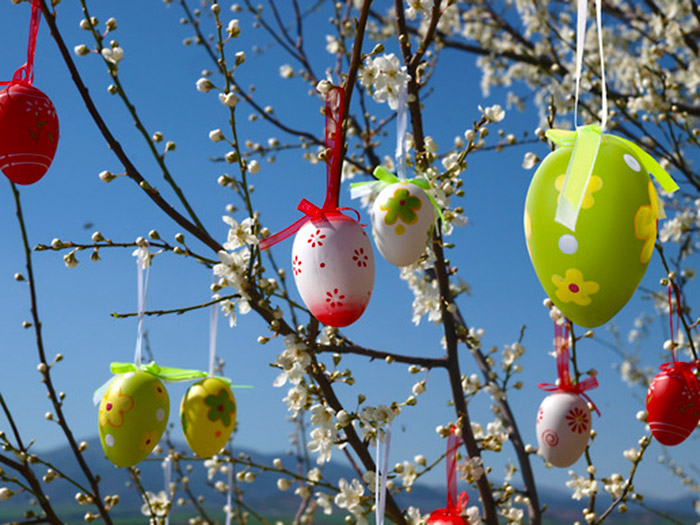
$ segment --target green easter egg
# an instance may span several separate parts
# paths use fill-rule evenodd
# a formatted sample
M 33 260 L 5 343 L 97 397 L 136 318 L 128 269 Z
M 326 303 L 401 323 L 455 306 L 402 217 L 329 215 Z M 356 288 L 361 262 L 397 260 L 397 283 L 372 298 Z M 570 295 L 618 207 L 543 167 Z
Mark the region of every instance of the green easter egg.
M 180 409 L 180 417 L 184 435 L 188 444 L 194 453 L 201 457 L 209 457 L 219 452 L 226 444 L 235 427 L 237 410 L 234 396 L 228 384 L 219 378 L 209 377 L 192 384 L 183 397 Z
M 101 444 L 108 459 L 118 467 L 127 467 L 136 465 L 147 457 L 159 441 L 167 425 L 169 414 L 169 396 L 163 384 L 157 377 L 142 371 L 135 371 L 117 375 L 109 385 L 100 405 L 99 414 L 99 431 Z
M 647 171 L 632 149 L 614 136 L 604 134 L 585 194 L 574 232 L 554 220 L 568 164 L 572 154 L 573 147 L 561 147 L 547 156 L 536 171 L 527 194 L 524 218 L 526 241 L 531 260 L 539 280 L 547 294 L 558 308 L 574 323 L 586 328 L 594 328 L 610 320 L 630 299 L 644 275 L 653 251 L 657 232 L 658 204 L 656 193 Z

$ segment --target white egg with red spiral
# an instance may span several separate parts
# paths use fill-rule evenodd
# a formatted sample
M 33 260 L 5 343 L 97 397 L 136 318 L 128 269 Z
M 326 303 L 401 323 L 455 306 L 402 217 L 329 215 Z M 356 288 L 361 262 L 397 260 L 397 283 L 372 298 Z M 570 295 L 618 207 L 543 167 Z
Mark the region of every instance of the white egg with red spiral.
M 587 445 L 592 427 L 592 415 L 587 403 L 584 399 L 575 393 L 567 392 L 554 392 L 544 399 L 538 410 L 536 428 L 538 445 L 540 454 L 551 464 L 558 467 L 568 467 L 577 461 L 583 453 Z
M 295 282 L 300 295 L 306 306 L 317 319 L 328 326 L 343 327 L 355 322 L 362 314 L 370 301 L 374 280 L 374 257 L 370 241 L 362 226 L 355 220 L 337 211 L 326 212 L 321 218 L 308 220 L 296 233 L 292 250 L 292 264 Z

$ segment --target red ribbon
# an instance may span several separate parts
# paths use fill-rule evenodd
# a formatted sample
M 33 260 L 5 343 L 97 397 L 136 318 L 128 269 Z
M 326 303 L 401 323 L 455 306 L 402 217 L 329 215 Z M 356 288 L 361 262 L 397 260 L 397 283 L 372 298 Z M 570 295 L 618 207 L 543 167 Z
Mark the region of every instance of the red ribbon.
M 555 343 L 557 354 L 557 369 L 559 384 L 543 383 L 538 384 L 538 388 L 548 392 L 565 392 L 577 394 L 584 398 L 591 405 L 600 418 L 601 413 L 593 401 L 585 392 L 598 387 L 598 382 L 596 378 L 591 376 L 573 385 L 569 371 L 569 354 L 568 349 L 569 335 L 568 322 L 566 325 L 562 335 L 562 327 L 555 322 Z
M 452 511 L 457 514 L 461 514 L 467 505 L 468 499 L 468 494 L 464 491 L 457 497 L 456 457 L 457 450 L 460 446 L 462 441 L 460 437 L 456 435 L 456 427 L 452 426 L 450 430 L 450 434 L 448 438 L 447 447 L 446 464 L 447 486 L 447 511 Z
M 11 81 L 0 81 L 0 85 L 10 85 L 19 84 L 32 85 L 34 77 L 34 57 L 36 45 L 36 39 L 41 17 L 41 7 L 40 0 L 32 0 L 32 9 L 30 19 L 29 33 L 27 55 L 27 62 L 23 65 L 15 72 Z
M 358 212 L 351 208 L 338 207 L 343 155 L 342 124 L 344 119 L 344 110 L 345 92 L 343 88 L 335 86 L 326 94 L 325 115 L 325 135 L 327 178 L 326 196 L 323 206 L 320 208 L 303 198 L 297 208 L 306 215 L 285 229 L 263 240 L 258 245 L 262 251 L 284 240 L 294 234 L 308 221 L 318 221 L 327 220 L 326 215 L 346 210 L 352 211 L 358 215 L 358 222 L 360 216 Z

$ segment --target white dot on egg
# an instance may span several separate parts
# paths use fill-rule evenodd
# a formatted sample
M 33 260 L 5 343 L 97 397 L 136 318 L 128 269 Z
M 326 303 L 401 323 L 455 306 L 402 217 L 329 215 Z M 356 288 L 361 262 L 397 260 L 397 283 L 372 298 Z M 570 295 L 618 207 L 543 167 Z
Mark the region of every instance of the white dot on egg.
M 156 418 L 158 421 L 162 421 L 164 419 L 165 415 L 165 413 L 163 409 L 158 409 L 156 413 Z
M 561 236 L 558 242 L 559 249 L 566 254 L 572 254 L 576 252 L 578 248 L 578 243 L 575 237 L 569 234 L 566 234 Z
M 639 163 L 636 158 L 629 154 L 624 154 L 623 158 L 626 164 L 633 170 L 637 172 L 641 171 L 641 167 Z
M 111 434 L 107 434 L 104 439 L 105 443 L 108 447 L 112 447 L 113 446 L 115 441 L 113 436 Z

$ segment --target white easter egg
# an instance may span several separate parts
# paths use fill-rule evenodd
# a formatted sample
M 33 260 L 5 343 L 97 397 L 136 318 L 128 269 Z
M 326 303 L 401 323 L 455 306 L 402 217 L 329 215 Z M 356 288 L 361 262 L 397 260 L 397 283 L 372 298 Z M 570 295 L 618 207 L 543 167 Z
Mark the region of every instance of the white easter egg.
M 546 397 L 540 406 L 537 416 L 536 430 L 540 453 L 548 461 L 553 465 L 559 467 L 568 467 L 577 461 L 583 453 L 588 442 L 592 425 L 592 419 L 591 412 L 585 400 L 576 394 L 567 392 L 555 392 Z
M 425 249 L 434 219 L 434 207 L 426 194 L 419 186 L 406 182 L 398 182 L 388 186 L 379 193 L 373 205 L 371 214 L 374 239 L 379 251 L 388 262 L 397 266 L 406 266 L 416 262 Z
M 308 221 L 296 234 L 292 250 L 292 265 L 296 286 L 306 306 L 317 319 L 328 326 L 341 327 L 351 324 L 361 316 L 370 300 L 374 279 L 374 259 L 371 244 L 366 233 L 357 221 L 339 212 L 327 212 L 322 219 Z

